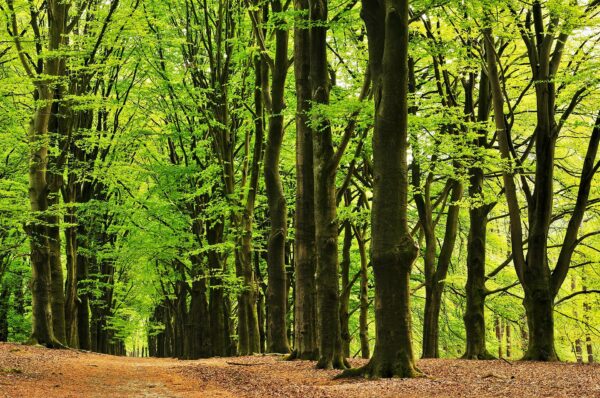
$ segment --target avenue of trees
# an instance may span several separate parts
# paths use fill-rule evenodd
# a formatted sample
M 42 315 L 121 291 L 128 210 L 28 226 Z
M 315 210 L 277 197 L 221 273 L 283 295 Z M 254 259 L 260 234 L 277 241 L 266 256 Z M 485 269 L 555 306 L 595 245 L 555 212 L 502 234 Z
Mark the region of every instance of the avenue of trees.
M 287 358 L 314 360 L 321 369 L 344 369 L 342 376 L 418 377 L 417 358 L 515 359 L 594 362 L 600 339 L 600 0 L 236 0 L 0 0 L 0 341 L 20 341 L 55 348 L 71 347 L 118 355 L 133 354 L 187 359 L 267 353 L 287 354 Z M 349 368 L 352 356 L 370 359 L 362 368 Z

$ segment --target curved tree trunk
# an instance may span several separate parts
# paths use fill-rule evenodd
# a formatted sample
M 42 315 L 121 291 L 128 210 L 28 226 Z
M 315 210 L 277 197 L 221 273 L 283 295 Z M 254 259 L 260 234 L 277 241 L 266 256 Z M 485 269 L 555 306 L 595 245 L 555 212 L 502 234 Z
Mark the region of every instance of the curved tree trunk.
M 264 169 L 266 193 L 271 224 L 267 247 L 267 260 L 268 282 L 267 296 L 268 310 L 268 334 L 267 343 L 269 352 L 286 353 L 290 351 L 287 334 L 286 318 L 287 310 L 287 297 L 285 259 L 285 246 L 287 235 L 287 208 L 279 169 L 280 155 L 284 132 L 283 119 L 285 81 L 287 76 L 288 64 L 287 54 L 288 50 L 288 31 L 286 26 L 278 26 L 275 31 L 276 43 L 276 51 L 272 76 L 271 98 L 272 106 L 269 122 L 269 128 L 264 160 Z M 274 0 L 272 4 L 273 13 L 282 12 L 282 5 L 280 0 Z

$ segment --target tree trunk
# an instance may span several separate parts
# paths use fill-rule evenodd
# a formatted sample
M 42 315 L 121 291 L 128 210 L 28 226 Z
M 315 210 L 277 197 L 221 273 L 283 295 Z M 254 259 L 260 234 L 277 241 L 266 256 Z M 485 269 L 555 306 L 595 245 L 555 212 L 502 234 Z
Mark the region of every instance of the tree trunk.
M 317 307 L 319 346 L 318 368 L 328 369 L 335 368 L 342 369 L 347 367 L 342 347 L 339 313 L 340 309 L 339 294 L 338 233 L 336 191 L 335 181 L 337 166 L 333 146 L 331 126 L 326 116 L 320 114 L 315 116 L 315 125 L 313 133 L 314 165 L 315 233 L 317 266 L 316 273 Z M 327 67 L 327 45 L 326 41 L 327 29 L 327 0 L 309 0 L 310 14 L 310 77 L 313 102 L 320 105 L 328 105 L 330 85 Z
M 208 255 L 210 278 L 209 303 L 209 312 L 212 356 L 227 356 L 229 341 L 228 335 L 226 330 L 225 307 L 224 303 L 225 297 L 222 274 L 223 268 L 221 254 L 215 250 L 211 250 Z M 223 227 L 222 223 L 218 223 L 207 228 L 207 240 L 210 246 L 222 242 Z
M 359 327 L 359 332 L 361 347 L 361 357 L 365 359 L 370 358 L 370 349 L 368 329 L 368 314 L 369 310 L 368 291 L 368 264 L 364 238 L 361 232 L 360 237 L 357 232 L 357 240 L 359 248 L 361 264 L 360 285 L 360 304 Z
M 73 348 L 79 348 L 79 341 L 78 326 L 77 322 L 78 318 L 77 291 L 77 230 L 75 214 L 75 209 L 71 206 L 67 208 L 67 213 L 65 216 L 65 222 L 68 226 L 65 228 L 66 264 L 67 272 L 65 298 L 65 307 L 64 311 L 65 315 L 66 343 Z M 75 203 L 70 194 L 65 201 L 69 203 Z M 70 187 L 66 187 L 69 192 L 72 192 Z
M 412 348 L 410 294 L 409 284 L 411 268 L 418 255 L 418 249 L 410 234 L 407 221 L 408 200 L 407 133 L 408 109 L 407 105 L 408 83 L 408 2 L 404 0 L 363 0 L 362 16 L 366 23 L 369 48 L 369 62 L 374 85 L 375 113 L 375 126 L 373 138 L 373 175 L 374 185 L 371 217 L 372 223 L 372 262 L 375 280 L 375 304 L 376 340 L 373 356 L 367 365 L 360 369 L 347 371 L 345 375 L 360 374 L 370 377 L 413 377 L 420 373 L 416 367 Z
M 350 256 L 350 252 L 352 244 L 352 229 L 348 220 L 344 224 L 344 237 L 342 254 L 341 271 L 342 276 L 341 281 L 343 292 L 340 297 L 340 323 L 343 355 L 347 358 L 350 357 L 350 347 L 351 337 L 349 329 L 349 301 L 351 289 L 350 282 L 350 265 L 351 261 Z
M 592 336 L 588 335 L 586 337 L 586 349 L 588 358 L 588 362 L 589 364 L 593 364 L 595 362 L 594 359 L 592 342 L 591 337 Z
M 8 315 L 9 305 L 10 291 L 9 286 L 0 284 L 0 342 L 4 342 L 8 341 Z M 1 281 L 1 274 L 0 276 L 0 283 Z
M 502 346 L 503 338 L 502 319 L 498 316 L 496 315 L 494 319 L 494 325 L 497 343 L 498 343 L 498 356 L 499 358 L 503 358 L 503 353 Z
M 61 344 L 66 345 L 65 312 L 65 306 L 64 283 L 61 256 L 61 245 L 59 221 L 59 216 L 47 216 L 49 224 L 47 227 L 49 247 L 49 258 L 51 277 L 51 300 L 53 327 L 55 336 Z M 58 206 L 58 199 L 55 192 L 49 199 L 49 205 L 53 207 Z M 57 209 L 52 210 L 57 211 Z
M 506 344 L 506 357 L 511 359 L 512 351 L 511 330 L 511 326 L 508 320 L 505 320 L 505 324 Z
M 243 284 L 243 289 L 238 298 L 238 355 L 249 355 L 260 352 L 260 337 L 258 324 L 257 301 L 257 286 L 253 270 L 252 257 L 253 248 L 252 244 L 255 201 L 258 188 L 260 166 L 263 156 L 264 129 L 263 124 L 263 99 L 262 90 L 264 86 L 262 82 L 264 71 L 263 64 L 259 56 L 255 58 L 255 84 L 254 97 L 256 118 L 253 156 L 250 171 L 250 181 L 246 196 L 246 201 L 241 221 L 242 236 L 237 260 L 238 268 L 238 276 L 242 276 Z
M 423 346 L 423 358 L 439 358 L 439 317 L 443 292 L 448 271 L 452 256 L 458 230 L 458 220 L 460 209 L 459 202 L 462 197 L 463 188 L 461 182 L 457 180 L 450 181 L 452 191 L 447 216 L 444 236 L 442 246 L 437 261 L 437 265 L 426 286 L 427 291 L 426 296 L 424 325 Z
M 525 294 L 525 298 L 523 302 L 526 310 L 529 335 L 528 348 L 523 359 L 528 360 L 553 361 L 558 360 L 555 350 L 554 343 L 554 315 L 553 300 L 545 289 L 531 291 Z
M 262 275 L 260 271 L 260 260 L 261 256 L 256 252 L 254 252 L 254 271 L 257 281 L 259 287 L 258 294 L 257 310 L 259 330 L 260 342 L 260 352 L 263 353 L 267 352 L 266 349 L 266 305 L 265 301 L 266 291 L 266 285 L 264 282 Z
M 485 270 L 487 222 L 488 220 L 487 211 L 483 206 L 469 209 L 470 227 L 467 246 L 467 263 L 466 304 L 464 320 L 466 335 L 466 351 L 462 358 L 467 359 L 490 359 L 494 357 L 486 350 L 485 304 L 486 292 L 485 283 L 486 279 Z M 472 175 L 471 180 L 477 178 L 479 182 L 479 178 Z M 483 175 L 478 172 L 478 176 Z
M 91 345 L 89 303 L 89 294 L 82 291 L 81 287 L 87 287 L 87 285 L 82 285 L 84 280 L 86 284 L 89 277 L 88 266 L 88 259 L 86 254 L 77 252 L 77 261 L 76 259 L 78 289 L 77 290 L 77 327 L 79 348 L 85 350 L 91 350 Z M 78 228 L 79 240 L 78 246 L 83 246 L 85 239 L 85 229 L 81 224 Z
M 483 194 L 484 174 L 482 167 L 474 166 L 469 169 L 470 180 L 469 189 L 469 198 L 477 205 L 469 208 L 469 234 L 467 240 L 467 280 L 465 288 L 466 296 L 466 305 L 464 317 L 466 336 L 466 351 L 462 359 L 490 359 L 494 357 L 486 350 L 486 331 L 485 322 L 486 276 L 485 271 L 488 216 L 491 206 L 479 202 L 484 200 Z M 489 79 L 483 70 L 480 74 L 479 91 L 479 100 L 477 114 L 477 122 L 484 122 L 488 120 L 490 111 L 489 91 Z M 488 146 L 487 139 L 487 129 L 479 130 L 479 136 L 473 141 L 473 145 L 483 150 Z M 482 158 L 478 156 L 473 160 L 476 165 Z
M 317 331 L 316 297 L 315 276 L 316 271 L 315 254 L 314 184 L 313 163 L 313 141 L 312 130 L 309 125 L 309 115 L 311 95 L 309 76 L 310 76 L 310 50 L 309 31 L 304 25 L 308 20 L 308 14 L 298 23 L 294 35 L 294 66 L 297 104 L 296 113 L 296 207 L 294 223 L 295 227 L 295 246 L 294 250 L 295 280 L 295 344 L 293 356 L 299 359 L 316 360 L 318 356 Z M 309 7 L 308 0 L 295 0 L 295 10 L 308 13 Z
M 28 58 L 22 48 L 21 35 L 18 29 L 17 15 L 12 1 L 6 3 L 11 17 L 7 26 L 9 33 L 14 39 L 19 58 L 26 73 L 33 83 L 35 88 L 33 96 L 36 103 L 36 108 L 31 121 L 28 134 L 29 154 L 29 171 L 28 169 L 30 207 L 33 221 L 24 227 L 30 239 L 30 257 L 32 268 L 32 332 L 29 343 L 40 344 L 50 347 L 63 347 L 61 343 L 54 334 L 53 327 L 55 323 L 59 333 L 64 333 L 64 318 L 60 319 L 60 311 L 64 311 L 64 307 L 57 311 L 57 321 L 53 321 L 52 305 L 61 301 L 59 296 L 55 301 L 52 296 L 58 280 L 52 281 L 52 275 L 63 270 L 52 269 L 49 236 L 46 222 L 48 217 L 49 197 L 51 190 L 48 179 L 48 150 L 50 142 L 49 124 L 54 96 L 54 90 L 51 86 L 64 75 L 65 57 L 60 55 L 50 57 L 38 58 L 36 67 L 32 70 L 32 60 Z M 39 52 L 59 53 L 66 39 L 69 4 L 55 0 L 48 0 L 43 10 L 45 15 L 35 15 L 34 19 L 40 18 L 46 21 L 42 32 L 36 33 L 45 40 L 36 44 Z M 63 324 L 62 331 L 60 327 L 61 320 Z M 64 306 L 64 296 L 61 305 Z M 63 281 L 60 279 L 61 289 Z M 35 25 L 34 30 L 39 29 Z
M 210 327 L 209 322 L 210 318 L 206 293 L 206 279 L 202 273 L 198 273 L 195 280 L 192 283 L 190 309 L 189 313 L 191 326 L 191 359 L 205 358 L 211 355 Z M 193 264 L 197 267 L 200 260 L 194 257 L 195 259 Z
M 285 81 L 287 76 L 288 62 L 287 58 L 288 48 L 288 31 L 286 26 L 277 26 L 275 30 L 276 50 L 272 76 L 271 99 L 272 107 L 269 122 L 269 129 L 264 161 L 265 186 L 271 224 L 267 247 L 267 264 L 268 278 L 267 301 L 269 310 L 268 315 L 268 334 L 267 343 L 269 352 L 286 353 L 290 351 L 287 335 L 286 317 L 287 297 L 285 262 L 285 246 L 287 235 L 287 208 L 281 179 L 279 171 L 280 155 L 284 132 L 283 118 Z M 282 5 L 280 0 L 274 0 L 271 5 L 274 13 L 282 12 Z
M 576 362 L 579 364 L 583 364 L 582 345 L 581 339 L 577 338 L 575 341 L 574 351 L 575 353 L 576 358 Z
M 439 358 L 439 316 L 441 307 L 442 289 L 440 286 L 433 285 L 426 293 L 424 316 L 423 347 L 422 358 Z
M 50 347 L 58 347 L 62 345 L 54 334 L 51 301 L 51 269 L 49 259 L 49 245 L 46 226 L 39 215 L 48 210 L 48 196 L 46 180 L 46 170 L 48 159 L 48 125 L 51 108 L 52 92 L 47 86 L 41 85 L 37 89 L 36 100 L 40 100 L 44 105 L 38 109 L 31 123 L 29 133 L 30 158 L 29 175 L 29 199 L 34 218 L 27 228 L 30 244 L 30 259 L 32 267 L 32 279 L 31 283 L 32 299 L 32 333 L 29 343 L 40 344 Z

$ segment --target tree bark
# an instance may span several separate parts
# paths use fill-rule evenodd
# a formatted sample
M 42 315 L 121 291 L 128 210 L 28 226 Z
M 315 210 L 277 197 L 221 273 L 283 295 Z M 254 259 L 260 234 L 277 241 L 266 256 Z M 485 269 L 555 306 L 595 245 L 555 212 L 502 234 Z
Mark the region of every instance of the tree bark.
M 65 216 L 65 222 L 68 226 L 64 230 L 66 252 L 66 266 L 67 272 L 65 298 L 65 307 L 64 311 L 65 315 L 66 343 L 73 348 L 79 348 L 78 322 L 77 287 L 77 230 L 75 212 L 74 207 L 69 207 Z M 74 198 L 70 196 L 65 202 L 74 203 Z
M 305 25 L 308 21 L 308 15 L 309 7 L 308 0 L 295 0 L 295 10 L 306 13 L 298 23 L 294 33 L 294 70 L 295 74 L 297 106 L 296 111 L 296 195 L 294 263 L 295 269 L 295 344 L 293 356 L 299 359 L 316 360 L 318 356 L 316 295 L 315 278 L 316 267 L 315 248 L 313 149 L 313 137 L 312 130 L 309 125 L 309 116 L 311 93 L 309 77 L 310 73 L 310 42 L 309 31 Z
M 87 281 L 89 277 L 88 266 L 88 259 L 86 255 L 82 253 L 77 253 L 77 279 L 78 283 L 77 318 L 77 326 L 79 348 L 85 350 L 91 350 L 91 342 L 89 312 L 89 293 L 81 291 L 83 281 Z M 80 237 L 84 235 L 83 228 L 80 224 L 78 228 Z M 78 244 L 81 246 L 82 242 Z
M 441 306 L 441 302 L 445 284 L 445 281 L 449 267 L 458 229 L 458 219 L 460 208 L 458 202 L 462 197 L 463 187 L 459 180 L 454 180 L 450 182 L 452 191 L 447 216 L 445 232 L 442 245 L 435 268 L 430 270 L 429 280 L 426 284 L 426 294 L 422 358 L 439 358 L 439 317 Z M 435 248 L 436 245 L 430 242 L 427 246 L 431 245 Z M 435 251 L 433 255 L 435 259 Z M 432 231 L 434 227 L 432 224 Z
M 344 236 L 342 253 L 341 272 L 342 293 L 340 296 L 340 318 L 342 346 L 343 353 L 346 358 L 350 357 L 350 349 L 351 337 L 349 329 L 349 301 L 351 289 L 350 282 L 350 267 L 351 263 L 350 252 L 352 244 L 352 229 L 349 221 L 346 221 L 343 228 L 344 232 Z
M 335 180 L 337 168 L 336 154 L 334 152 L 330 122 L 320 109 L 312 115 L 314 119 L 313 141 L 314 157 L 314 196 L 316 257 L 317 261 L 316 278 L 318 331 L 319 341 L 319 353 L 318 368 L 327 369 L 335 368 L 342 369 L 347 367 L 342 347 L 339 313 L 340 309 L 339 290 L 338 233 L 336 191 Z M 310 14 L 310 77 L 313 103 L 324 106 L 329 103 L 330 84 L 327 67 L 327 44 L 326 40 L 327 30 L 327 12 L 328 4 L 326 0 L 309 0 Z
M 264 169 L 266 193 L 270 219 L 270 230 L 267 247 L 267 264 L 268 278 L 267 301 L 269 310 L 268 315 L 268 351 L 278 353 L 288 353 L 290 349 L 287 336 L 286 316 L 287 306 L 287 295 L 285 263 L 285 246 L 287 235 L 287 208 L 279 169 L 280 155 L 284 132 L 283 118 L 285 82 L 288 68 L 288 31 L 286 26 L 277 26 L 275 32 L 276 48 L 274 64 L 272 71 L 271 99 L 272 107 L 269 122 L 269 128 L 264 160 Z M 274 13 L 282 13 L 282 5 L 280 0 L 274 0 L 271 5 Z
M 220 253 L 216 250 L 210 250 L 208 254 L 209 271 L 210 275 L 209 306 L 209 316 L 211 348 L 211 355 L 216 356 L 228 356 L 229 338 L 225 309 L 225 294 L 222 275 L 224 268 L 223 261 Z M 222 242 L 223 228 L 222 221 L 213 225 L 207 226 L 207 241 L 210 246 Z
M 48 210 L 48 196 L 46 180 L 46 168 L 48 160 L 48 124 L 51 108 L 52 92 L 46 84 L 37 86 L 36 100 L 40 100 L 43 105 L 38 108 L 30 126 L 29 135 L 30 156 L 29 175 L 29 195 L 31 210 L 34 215 L 34 219 L 27 227 L 30 243 L 30 259 L 32 267 L 32 279 L 31 283 L 32 299 L 32 334 L 29 342 L 33 344 L 40 344 L 50 347 L 59 347 L 63 344 L 54 336 L 51 300 L 51 271 L 49 259 L 49 245 L 46 228 L 39 215 Z
M 250 180 L 245 199 L 245 205 L 241 220 L 242 237 L 237 260 L 239 267 L 238 275 L 242 277 L 243 289 L 238 298 L 238 355 L 249 355 L 260 352 L 260 337 L 258 324 L 257 301 L 257 285 L 253 271 L 252 256 L 253 247 L 252 243 L 254 211 L 260 171 L 260 166 L 263 156 L 263 142 L 264 138 L 263 127 L 263 97 L 262 92 L 263 64 L 259 56 L 255 60 L 255 91 L 254 95 L 255 109 L 255 131 L 253 155 L 250 170 Z
M 345 371 L 346 375 L 360 374 L 370 377 L 413 377 L 421 374 L 416 367 L 412 347 L 409 279 L 412 266 L 418 255 L 418 249 L 410 234 L 407 221 L 408 194 L 407 138 L 408 101 L 408 2 L 404 0 L 363 0 L 362 17 L 366 22 L 369 47 L 369 62 L 374 85 L 375 113 L 375 126 L 373 140 L 373 165 L 374 183 L 372 213 L 372 262 L 375 279 L 375 304 L 376 340 L 373 356 L 367 365 L 357 370 Z
M 356 233 L 357 242 L 359 247 L 361 265 L 360 278 L 360 303 L 359 326 L 359 332 L 361 347 L 361 357 L 365 359 L 370 358 L 370 349 L 368 327 L 368 315 L 369 311 L 368 290 L 368 266 L 367 255 L 363 233 Z
M 195 277 L 192 283 L 191 292 L 190 308 L 189 312 L 191 327 L 191 359 L 204 358 L 211 356 L 211 347 L 210 334 L 211 330 L 209 322 L 210 320 L 207 296 L 206 278 L 203 271 L 203 265 L 200 258 L 192 256 L 192 266 L 195 271 Z
M 486 350 L 485 308 L 486 290 L 485 284 L 486 280 L 485 268 L 486 260 L 486 243 L 488 216 L 491 206 L 481 203 L 484 199 L 483 193 L 484 173 L 482 167 L 474 166 L 469 169 L 470 180 L 469 195 L 472 201 L 472 206 L 469 210 L 469 234 L 467 240 L 467 280 L 465 288 L 466 294 L 466 305 L 464 317 L 466 336 L 466 351 L 462 358 L 467 359 L 490 359 L 494 357 Z M 486 74 L 482 71 L 480 75 L 479 90 L 479 102 L 477 116 L 477 121 L 484 122 L 489 119 L 489 81 Z M 487 139 L 486 130 L 482 130 L 472 144 L 482 150 L 487 147 Z M 477 160 L 481 160 L 479 155 L 478 159 L 474 159 L 474 163 L 478 164 Z

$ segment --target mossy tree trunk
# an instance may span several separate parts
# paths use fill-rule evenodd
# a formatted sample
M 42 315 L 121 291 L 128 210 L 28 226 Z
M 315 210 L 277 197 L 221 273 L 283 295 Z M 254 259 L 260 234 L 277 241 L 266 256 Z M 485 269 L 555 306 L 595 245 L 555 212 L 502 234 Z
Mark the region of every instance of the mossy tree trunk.
M 412 266 L 418 255 L 418 249 L 410 234 L 407 221 L 408 195 L 407 141 L 408 51 L 408 0 L 363 0 L 362 17 L 366 23 L 369 46 L 369 60 L 373 82 L 375 106 L 375 126 L 373 140 L 373 162 L 374 184 L 371 218 L 372 222 L 372 262 L 375 281 L 375 306 L 376 338 L 373 356 L 367 365 L 360 369 L 348 371 L 344 375 L 361 374 L 368 377 L 413 377 L 421 374 L 416 367 L 412 346 L 409 280 Z

